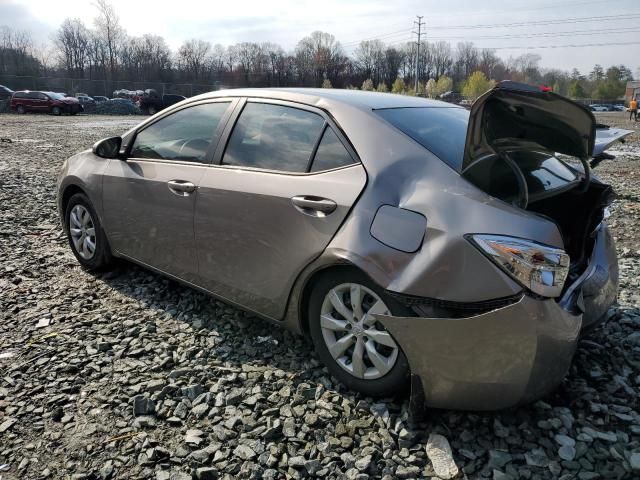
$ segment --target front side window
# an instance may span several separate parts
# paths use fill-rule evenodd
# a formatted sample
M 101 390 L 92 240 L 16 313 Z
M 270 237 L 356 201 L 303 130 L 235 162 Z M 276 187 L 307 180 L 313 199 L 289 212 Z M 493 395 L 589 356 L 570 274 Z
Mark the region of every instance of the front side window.
M 214 139 L 214 134 L 228 108 L 230 102 L 218 102 L 198 105 L 180 110 L 154 123 L 138 133 L 136 137 L 129 156 L 136 158 L 205 162 L 207 152 Z
M 222 164 L 291 172 L 306 172 L 312 152 L 324 125 L 324 118 L 312 112 L 280 105 L 249 102 L 244 108 L 233 130 L 223 158 Z
M 316 172 L 342 167 L 355 163 L 354 161 L 336 134 L 330 127 L 327 127 L 324 133 L 314 158 L 311 171 Z

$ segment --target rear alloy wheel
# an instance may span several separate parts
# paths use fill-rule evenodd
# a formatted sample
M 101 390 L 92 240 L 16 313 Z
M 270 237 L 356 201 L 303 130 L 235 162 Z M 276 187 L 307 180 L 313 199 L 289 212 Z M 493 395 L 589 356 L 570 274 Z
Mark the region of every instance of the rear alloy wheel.
M 52 114 L 57 116 L 61 115 L 61 111 L 60 107 L 54 106 L 52 109 Z
M 157 109 L 153 106 L 149 106 L 147 110 L 148 110 L 149 115 L 155 115 L 153 114 L 157 113 Z
M 86 268 L 92 270 L 104 267 L 111 263 L 112 258 L 106 237 L 103 232 L 97 215 L 87 197 L 80 192 L 71 197 L 66 207 L 65 216 L 65 226 L 70 246 L 77 260 Z
M 24 106 L 20 105 L 17 108 L 17 113 L 20 114 L 25 114 L 26 112 Z
M 361 273 L 353 271 L 353 275 L 348 275 L 338 279 L 323 279 L 317 284 L 310 303 L 310 332 L 319 356 L 331 372 L 335 376 L 350 388 L 372 396 L 392 396 L 406 387 L 409 370 L 405 356 L 391 335 L 373 315 L 408 315 L 404 308 L 385 296 L 383 292 Z

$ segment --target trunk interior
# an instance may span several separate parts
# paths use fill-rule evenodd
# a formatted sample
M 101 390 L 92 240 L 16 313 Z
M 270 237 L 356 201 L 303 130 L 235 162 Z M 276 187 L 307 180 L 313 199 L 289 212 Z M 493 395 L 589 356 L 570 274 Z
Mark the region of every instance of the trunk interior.
M 610 186 L 592 180 L 587 190 L 583 192 L 577 187 L 554 196 L 548 197 L 529 204 L 526 209 L 535 212 L 553 220 L 559 228 L 563 238 L 566 252 L 571 256 L 571 266 L 565 288 L 572 283 L 587 268 L 593 247 L 594 237 L 593 233 L 604 217 L 604 209 L 611 201 L 613 192 Z
M 540 215 L 556 223 L 563 238 L 565 251 L 570 255 L 571 261 L 570 273 L 565 284 L 565 289 L 585 271 L 593 249 L 594 237 L 593 233 L 604 217 L 604 209 L 613 200 L 613 191 L 611 187 L 592 178 L 587 189 L 582 188 L 584 175 L 549 153 L 520 151 L 504 156 L 492 156 L 474 164 L 462 175 L 488 194 L 515 206 Z

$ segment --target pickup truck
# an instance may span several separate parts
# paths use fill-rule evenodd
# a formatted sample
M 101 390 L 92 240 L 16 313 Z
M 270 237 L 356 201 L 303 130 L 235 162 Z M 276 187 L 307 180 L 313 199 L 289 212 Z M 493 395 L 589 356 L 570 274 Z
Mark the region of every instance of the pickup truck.
M 172 94 L 167 94 L 160 96 L 156 90 L 152 89 L 148 89 L 144 91 L 144 95 L 139 99 L 137 103 L 143 113 L 153 115 L 159 111 L 167 107 L 186 99 L 184 96 Z

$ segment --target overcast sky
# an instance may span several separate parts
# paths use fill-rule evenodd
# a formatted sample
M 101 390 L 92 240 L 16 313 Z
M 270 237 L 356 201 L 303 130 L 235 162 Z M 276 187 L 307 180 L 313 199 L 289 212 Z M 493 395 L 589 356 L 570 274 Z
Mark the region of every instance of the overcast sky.
M 278 43 L 288 50 L 293 48 L 299 39 L 316 29 L 333 33 L 350 55 L 360 40 L 378 38 L 389 44 L 398 44 L 411 39 L 415 15 L 423 15 L 426 23 L 427 40 L 472 41 L 479 47 L 496 48 L 502 59 L 528 52 L 541 54 L 543 67 L 568 69 L 575 67 L 587 74 L 596 62 L 606 66 L 624 63 L 635 73 L 640 66 L 640 0 L 485 0 L 481 2 L 474 0 L 253 0 L 227 1 L 179 0 L 166 7 L 157 0 L 110 0 L 117 10 L 122 25 L 131 36 L 149 33 L 162 35 L 174 50 L 184 39 L 197 38 L 227 45 L 243 41 L 263 42 L 270 41 Z M 0 0 L 0 23 L 31 31 L 37 43 L 46 42 L 65 17 L 78 17 L 90 27 L 97 10 L 90 0 Z M 570 48 L 566 45 L 616 43 L 621 45 L 594 46 Z M 524 47 L 556 47 L 528 49 Z

